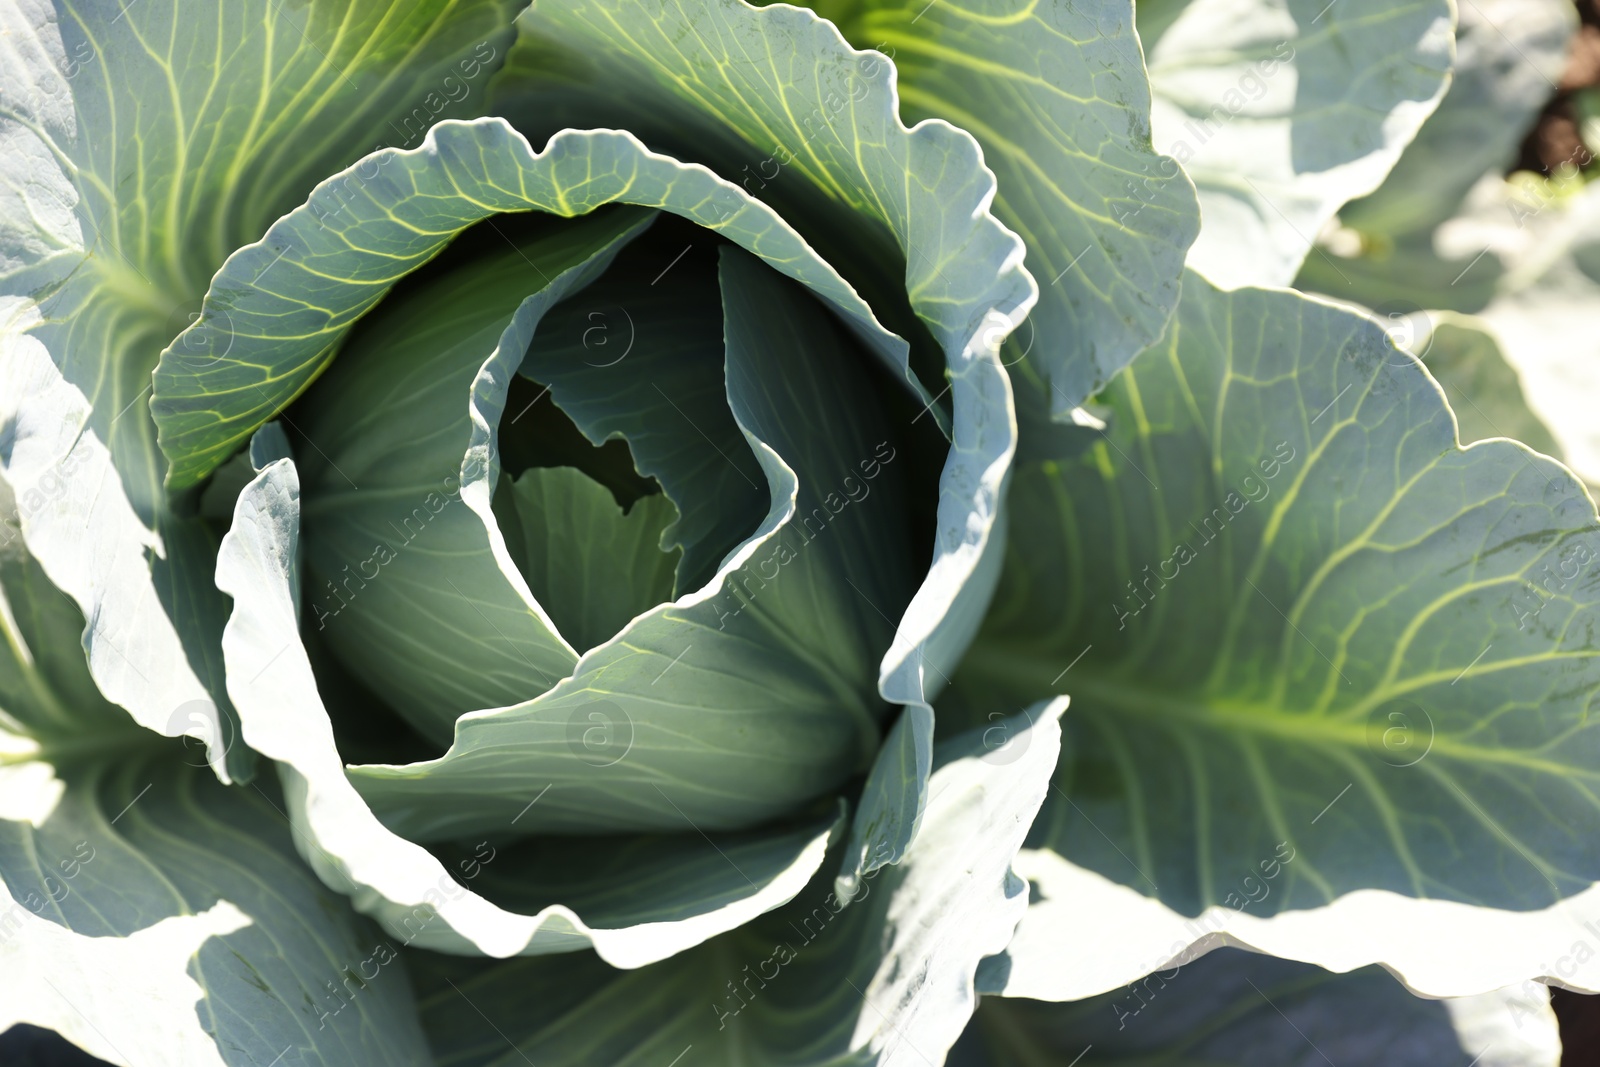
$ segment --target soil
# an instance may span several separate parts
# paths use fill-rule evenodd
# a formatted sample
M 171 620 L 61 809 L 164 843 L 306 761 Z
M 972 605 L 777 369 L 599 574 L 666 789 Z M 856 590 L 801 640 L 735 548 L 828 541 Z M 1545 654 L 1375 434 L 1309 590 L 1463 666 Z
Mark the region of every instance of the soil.
M 1573 43 L 1566 67 L 1558 81 L 1558 90 L 1543 110 L 1522 144 L 1519 155 L 1511 170 L 1525 170 L 1548 175 L 1557 167 L 1566 164 L 1577 166 L 1589 175 L 1594 175 L 1600 167 L 1600 144 L 1585 145 L 1579 129 L 1581 108 L 1600 109 L 1600 0 L 1575 0 L 1582 23 Z

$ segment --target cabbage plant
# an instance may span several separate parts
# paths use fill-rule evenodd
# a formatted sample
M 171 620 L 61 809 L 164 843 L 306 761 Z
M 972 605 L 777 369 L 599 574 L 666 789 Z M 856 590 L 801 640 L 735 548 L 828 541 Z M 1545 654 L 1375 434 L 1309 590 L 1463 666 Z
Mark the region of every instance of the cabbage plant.
M 1600 518 L 1547 419 L 1528 407 L 1485 327 L 1462 321 L 1402 337 L 1379 298 L 1429 276 L 1364 265 L 1349 292 L 1316 281 L 1339 227 L 1437 226 L 1405 200 L 1461 117 L 1540 104 L 1449 0 L 957 3 L 850 0 L 757 7 L 740 0 L 236 0 L 196 9 L 168 0 L 0 0 L 0 512 L 0 883 L 0 1024 L 18 1040 L 49 1032 L 117 1064 L 930 1064 L 1367 1062 L 1553 1064 L 1560 1051 L 1543 981 L 1596 990 L 1596 638 Z M 1572 34 L 1571 18 L 1528 0 L 1548 27 L 1525 42 L 1541 63 Z M 1502 166 L 1509 144 L 1490 141 L 1471 176 Z

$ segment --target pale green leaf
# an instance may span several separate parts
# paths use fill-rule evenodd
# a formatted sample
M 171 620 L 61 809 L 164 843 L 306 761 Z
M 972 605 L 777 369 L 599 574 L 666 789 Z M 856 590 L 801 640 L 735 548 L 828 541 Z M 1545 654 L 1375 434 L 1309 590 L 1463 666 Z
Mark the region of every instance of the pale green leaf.
M 727 554 L 758 528 L 769 506 L 765 477 L 728 408 L 723 371 L 722 299 L 716 277 L 716 246 L 707 234 L 662 218 L 647 235 L 631 244 L 603 276 L 546 315 L 522 365 L 522 373 L 548 387 L 551 396 L 593 444 L 623 438 L 639 473 L 655 479 L 679 512 L 662 546 L 682 546 L 676 588 L 685 593 L 709 583 Z
M 1415 347 L 1432 376 L 1440 383 L 1457 418 L 1461 443 L 1466 444 L 1494 437 L 1509 437 L 1556 459 L 1562 458 L 1561 449 L 1544 423 L 1529 408 L 1517 372 L 1507 362 L 1494 336 L 1472 317 L 1443 312 L 1431 316 L 1432 329 Z
M 1522 381 L 1530 408 L 1550 430 L 1570 466 L 1592 486 L 1600 487 L 1600 418 L 1595 417 L 1600 398 L 1600 316 L 1595 312 L 1600 296 L 1600 186 L 1590 183 L 1557 200 L 1549 190 L 1530 204 L 1510 188 L 1495 198 L 1503 208 L 1493 213 L 1500 224 L 1485 239 L 1503 236 L 1507 271 L 1492 302 L 1479 314 Z
M 974 718 L 1057 691 L 1071 694 L 1068 752 L 1029 843 L 1192 915 L 1212 906 L 1269 915 L 1327 904 L 1363 888 L 1452 906 L 1438 914 L 1465 917 L 1552 906 L 1600 878 L 1589 841 L 1597 821 L 1595 731 L 1600 535 L 1593 504 L 1565 468 L 1510 441 L 1458 447 L 1454 420 L 1435 383 L 1370 320 L 1291 293 L 1248 290 L 1222 294 L 1191 274 L 1173 331 L 1109 389 L 1106 433 L 1085 432 L 1076 456 L 1019 470 L 1012 494 L 1012 549 L 996 606 L 942 711 Z M 1351 937 L 1321 923 L 1317 951 L 1355 951 L 1357 962 L 1418 966 L 1415 938 Z M 1019 938 L 1011 954 L 1037 953 L 1038 973 L 1063 973 L 1052 937 Z M 1497 956 L 1489 989 L 1525 978 Z M 1090 971 L 1136 973 L 1134 960 L 1102 960 Z M 1288 955 L 1325 962 L 1305 947 Z
M 636 616 L 672 599 L 674 572 L 679 553 L 666 553 L 661 546 L 663 532 L 678 516 L 672 502 L 660 494 L 642 497 L 625 513 L 605 487 L 574 468 L 532 469 L 509 482 L 495 508 L 514 560 L 573 648 L 587 651 L 611 638 Z
M 207 740 L 213 767 L 224 781 L 250 777 L 252 764 L 248 749 L 229 749 L 226 739 L 237 735 L 236 718 L 222 691 L 218 631 L 226 606 L 208 581 L 214 537 L 202 522 L 165 515 L 155 529 L 147 527 L 125 493 L 113 457 L 92 425 L 96 417 L 85 394 L 64 377 L 43 343 L 27 331 L 37 323 L 38 308 L 14 301 L 0 304 L 0 425 L 4 425 L 5 448 L 0 451 L 0 472 L 16 493 L 16 526 L 50 579 L 77 603 L 81 617 L 95 620 L 82 637 L 90 672 L 100 692 L 127 709 L 137 723 L 160 734 L 193 734 Z
M 1096 1064 L 1148 1067 L 1203 1067 L 1223 1063 L 1246 1067 L 1314 1067 L 1329 1064 L 1383 1064 L 1394 1067 L 1558 1067 L 1562 1054 L 1555 1016 L 1541 994 L 1525 1009 L 1526 1020 L 1514 1019 L 1503 995 L 1442 1002 L 1415 997 L 1378 966 L 1338 975 L 1310 965 L 1225 948 L 1198 959 L 1180 961 L 1112 993 L 1076 1002 L 1055 1004 L 1024 999 L 985 997 L 968 1031 L 947 1061 L 950 1067 L 1016 1067 L 1069 1061 L 1076 1055 Z
M 1382 314 L 1412 313 L 1428 307 L 1477 312 L 1487 303 L 1505 264 L 1485 240 L 1443 255 L 1435 240 L 1438 227 L 1459 213 L 1475 183 L 1510 166 L 1534 117 L 1555 92 L 1577 24 L 1576 11 L 1566 0 L 1474 0 L 1460 4 L 1455 63 L 1448 92 L 1378 190 L 1339 209 L 1340 242 L 1306 258 L 1295 286 L 1374 307 Z M 1509 205 L 1518 220 L 1540 212 L 1536 204 Z
M 436 117 L 475 107 L 508 42 L 510 0 L 439 0 L 389 7 L 340 2 L 301 6 L 265 0 L 231 0 L 198 8 L 157 0 L 125 5 L 113 0 L 23 0 L 0 9 L 0 294 L 40 301 L 38 309 L 6 307 L 7 402 L 32 410 L 4 470 L 20 497 L 51 501 L 23 512 L 24 535 L 52 578 L 91 621 L 90 670 L 100 688 L 144 725 L 159 731 L 208 730 L 213 739 L 235 731 L 219 677 L 216 637 L 228 607 L 208 582 L 216 544 L 202 524 L 174 515 L 161 492 L 165 467 L 145 404 L 158 351 L 194 316 L 212 273 L 236 245 L 251 240 L 322 178 L 387 140 L 413 144 Z M 249 775 L 243 748 L 226 767 L 216 746 L 213 764 L 225 779 Z M 213 706 L 193 716 L 179 712 L 197 700 Z
M 1593 887 L 1544 909 L 1525 911 L 1492 909 L 1377 890 L 1361 890 L 1343 895 L 1330 905 L 1263 916 L 1221 903 L 1192 919 L 1130 887 L 1072 863 L 1050 849 L 1022 849 L 1013 868 L 1030 883 L 1031 904 L 1005 957 L 985 962 L 978 975 L 980 991 L 1051 1000 L 1078 1000 L 1111 990 L 1225 944 L 1343 972 L 1379 963 L 1414 992 L 1425 997 L 1470 998 L 1500 990 L 1504 1005 L 1494 1014 L 1517 1029 L 1543 1011 L 1544 982 L 1583 992 L 1600 992 L 1600 888 Z M 1250 894 L 1260 896 L 1261 884 L 1251 882 Z
M 62 796 L 46 816 L 0 820 L 0 871 L 6 883 L 0 927 L 3 931 L 0 1028 L 21 1020 L 57 1030 L 112 1063 L 265 1064 L 277 1057 L 314 1064 L 430 1064 L 396 943 L 354 913 L 298 862 L 278 801 L 253 787 L 225 787 L 207 769 L 185 765 L 174 746 L 147 751 L 125 744 L 113 753 L 51 757 L 5 768 L 8 779 L 39 770 L 28 786 L 60 789 Z
M 298 395 L 327 367 L 351 327 L 383 298 L 398 281 L 440 252 L 449 240 L 472 224 L 499 213 L 535 211 L 571 218 L 615 201 L 668 210 L 734 240 L 830 300 L 890 357 L 904 344 L 885 332 L 856 293 L 777 214 L 708 171 L 650 152 L 630 132 L 565 130 L 536 154 L 524 137 L 499 117 L 470 122 L 442 122 L 413 150 L 385 149 L 321 184 L 306 202 L 275 223 L 263 239 L 233 254 L 214 280 L 201 316 L 161 357 L 151 403 L 175 489 L 196 483 L 236 450 L 252 432 Z
M 1193 0 L 1158 35 L 1144 34 L 1153 98 L 1154 147 L 1182 164 L 1198 188 L 1203 224 L 1187 263 L 1223 287 L 1287 284 L 1295 275 L 1321 230 L 1346 202 L 1376 189 L 1446 90 L 1453 53 L 1454 0 Z
M 326 1065 L 429 1064 L 406 977 L 390 946 L 384 966 L 375 957 L 385 940 L 298 862 L 276 797 L 255 787 L 224 787 L 207 768 L 204 749 L 188 750 L 140 727 L 95 691 L 77 638 L 84 622 L 72 600 L 51 584 L 7 524 L 0 567 L 0 881 L 0 1032 L 20 1021 L 51 1028 L 112 1063 L 263 1064 L 279 1058 Z M 9 519 L 10 491 L 0 482 Z
M 820 878 L 790 905 L 666 962 L 622 975 L 579 958 L 509 961 L 414 960 L 425 1026 L 441 1065 L 508 1067 L 530 1061 L 545 1067 L 599 1063 L 626 1067 L 669 1064 L 676 1058 L 703 1064 L 888 1065 L 903 1067 L 940 1062 L 976 1006 L 971 977 L 979 959 L 1002 948 L 1026 902 L 1026 887 L 1009 872 L 1009 864 L 1044 793 L 1060 740 L 1057 707 L 1035 709 L 1031 722 L 1017 722 L 1007 744 L 989 749 L 977 735 L 954 739 L 939 750 L 922 829 L 901 863 L 870 874 L 848 908 Z
M 1471 188 L 1484 174 L 1507 167 L 1516 156 L 1519 144 L 1546 100 L 1555 92 L 1578 21 L 1574 6 L 1562 0 L 1473 0 L 1460 3 L 1455 57 L 1450 88 L 1377 191 L 1345 205 L 1339 212 L 1340 224 L 1382 242 L 1399 235 L 1426 234 L 1456 213 Z M 1373 252 L 1381 259 L 1383 245 L 1376 243 Z M 1326 265 L 1309 262 L 1308 269 Z
M 1048 386 L 1047 405 L 1060 417 L 1101 388 L 1132 357 L 1159 337 L 1176 303 L 1183 260 L 1200 226 L 1193 188 L 1175 163 L 1150 148 L 1150 94 L 1130 3 L 1077 7 L 1061 2 L 1020 5 L 1009 0 L 989 0 L 975 5 L 915 0 L 862 0 L 858 3 L 817 5 L 854 45 L 893 57 L 902 110 L 906 120 L 942 119 L 976 136 L 998 181 L 994 212 L 1027 243 L 1027 266 L 1040 282 L 1040 302 L 1019 330 L 1008 363 L 1026 351 L 1029 365 Z

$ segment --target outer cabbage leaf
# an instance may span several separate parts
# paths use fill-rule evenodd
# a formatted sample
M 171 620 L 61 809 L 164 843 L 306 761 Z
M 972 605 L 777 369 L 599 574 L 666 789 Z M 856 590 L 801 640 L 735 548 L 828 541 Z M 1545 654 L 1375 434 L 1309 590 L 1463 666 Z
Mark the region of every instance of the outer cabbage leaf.
M 940 1062 L 974 1009 L 972 973 L 978 959 L 1003 947 L 1026 900 L 1025 886 L 1009 873 L 1009 862 L 1043 796 L 1059 746 L 1060 702 L 1005 725 L 1007 741 L 991 746 L 981 733 L 953 739 L 939 748 L 921 831 L 899 864 L 869 873 L 848 908 L 819 879 L 787 907 L 664 963 L 624 974 L 585 964 L 584 957 L 499 963 L 435 959 L 415 964 L 425 1028 L 441 1063 L 508 1066 L 528 1060 L 550 1067 L 598 1063 L 626 1065 L 667 1064 L 678 1058 L 703 1063 L 906 1065 Z
M 1521 173 L 1508 182 L 1489 174 L 1473 189 L 1460 213 L 1432 232 L 1376 236 L 1374 245 L 1392 244 L 1395 253 L 1386 256 L 1379 247 L 1359 257 L 1334 261 L 1345 278 L 1307 270 L 1299 280 L 1341 299 L 1369 301 L 1393 322 L 1396 334 L 1425 333 L 1427 321 L 1445 321 L 1447 315 L 1424 307 L 1476 310 L 1478 326 L 1487 330 L 1516 374 L 1531 414 L 1548 428 L 1563 458 L 1592 486 L 1600 483 L 1600 430 L 1592 414 L 1597 398 L 1594 366 L 1600 352 L 1593 340 L 1598 319 L 1593 309 L 1600 288 L 1600 191 L 1573 172 L 1548 180 Z M 1509 416 L 1502 432 L 1513 433 Z
M 1382 188 L 1340 212 L 1345 231 L 1324 253 L 1307 259 L 1296 285 L 1369 306 L 1407 332 L 1420 317 L 1443 320 L 1432 308 L 1482 313 L 1482 322 L 1518 375 L 1532 413 L 1550 429 L 1565 460 L 1592 485 L 1600 484 L 1600 434 L 1591 415 L 1595 399 L 1593 304 L 1600 269 L 1594 243 L 1600 200 L 1573 170 L 1546 180 L 1524 173 L 1502 182 L 1499 171 L 1512 162 L 1521 132 L 1556 88 L 1576 23 L 1571 6 L 1558 0 L 1487 0 L 1463 6 L 1457 68 L 1452 89 Z M 1520 436 L 1509 413 L 1500 432 Z
M 1504 266 L 1495 250 L 1484 253 L 1484 241 L 1446 254 L 1437 245 L 1437 227 L 1458 214 L 1474 184 L 1512 164 L 1524 132 L 1556 87 L 1577 22 L 1573 6 L 1561 0 L 1475 0 L 1461 6 L 1451 87 L 1381 187 L 1338 211 L 1345 246 L 1358 239 L 1358 254 L 1331 246 L 1306 259 L 1295 286 L 1376 308 L 1381 314 L 1412 313 L 1428 307 L 1477 312 L 1488 302 Z M 1537 207 L 1517 213 L 1518 219 L 1537 212 Z
M 1440 383 L 1457 418 L 1460 439 L 1463 445 L 1495 437 L 1509 437 L 1558 460 L 1565 457 L 1546 424 L 1530 409 L 1517 371 L 1508 363 L 1496 339 L 1479 319 L 1440 311 L 1429 316 L 1431 330 L 1418 338 L 1416 348 L 1432 376 Z
M 1337 975 L 1313 966 L 1232 949 L 1224 949 L 1148 976 L 1120 991 L 1062 1005 L 1014 998 L 985 997 L 969 1031 L 947 1061 L 950 1067 L 1017 1067 L 1045 1062 L 1065 1062 L 1094 1048 L 1095 1063 L 1169 1067 L 1197 1067 L 1224 1062 L 1244 1067 L 1378 1062 L 1397 1067 L 1557 1067 L 1562 1056 L 1557 1021 L 1542 990 L 1518 1017 L 1511 990 L 1444 1002 L 1413 997 L 1379 966 Z
M 882 328 L 864 302 L 781 217 L 702 167 L 685 164 L 649 151 L 630 132 L 566 130 L 536 154 L 525 138 L 501 118 L 437 124 L 416 150 L 385 149 L 323 183 L 307 202 L 277 221 L 261 241 L 236 251 L 215 278 L 200 318 L 162 354 L 151 404 L 177 487 L 194 484 L 221 464 L 252 432 L 298 395 L 328 366 L 351 327 L 386 295 L 396 282 L 440 252 L 462 229 L 498 213 L 536 211 L 569 218 L 615 202 L 666 209 L 742 245 L 832 302 L 891 366 L 903 358 L 904 344 Z M 266 268 L 276 264 L 271 284 L 262 284 Z M 361 199 L 342 200 L 353 183 Z M 232 336 L 221 333 L 220 322 L 231 323 Z
M 1571 472 L 1511 441 L 1457 447 L 1456 424 L 1435 383 L 1370 320 L 1287 292 L 1219 292 L 1191 274 L 1173 331 L 1113 384 L 1107 433 L 1087 433 L 1077 456 L 1017 472 L 1009 569 L 992 615 L 958 677 L 949 710 L 975 716 L 1008 692 L 1017 704 L 1054 690 L 1072 694 L 1068 752 L 1031 840 L 1041 897 L 1012 947 L 1007 992 L 1061 999 L 1111 987 L 1160 963 L 1177 917 L 1151 946 L 1149 914 L 1208 914 L 1192 942 L 1232 910 L 1267 915 L 1328 905 L 1281 919 L 1304 935 L 1294 951 L 1251 934 L 1245 943 L 1340 970 L 1381 961 L 1426 992 L 1479 993 L 1537 974 L 1526 947 L 1497 956 L 1477 931 L 1504 909 L 1529 912 L 1573 897 L 1600 877 L 1587 840 L 1596 817 L 1594 712 L 1600 522 Z M 1086 905 L 1081 885 L 1066 886 L 1075 864 L 1161 900 Z M 1429 952 L 1446 952 L 1439 940 L 1469 941 L 1489 958 L 1434 987 Z M 1127 944 L 1070 973 L 1058 961 L 1088 924 Z M 1393 917 L 1371 926 L 1331 923 L 1358 907 L 1358 889 L 1388 901 Z M 1549 959 L 1575 926 L 1551 914 L 1537 954 Z M 1229 930 L 1263 921 L 1245 914 Z
M 48 1027 L 110 1063 L 263 1064 L 274 1060 L 324 1064 L 430 1064 L 408 984 L 394 947 L 299 863 L 274 792 L 219 785 L 199 749 L 189 751 L 139 727 L 95 690 L 77 638 L 84 622 L 76 607 L 24 553 L 8 514 L 0 567 L 0 744 L 0 1032 L 18 1021 Z M 6 512 L 11 510 L 10 491 L 0 482 Z
M 1596 309 L 1600 294 L 1600 187 L 1590 184 L 1563 203 L 1535 202 L 1536 216 L 1513 237 L 1510 226 L 1500 227 L 1507 271 L 1491 303 L 1479 315 L 1499 341 L 1506 357 L 1518 373 L 1530 408 L 1547 426 L 1560 446 L 1564 459 L 1592 486 L 1600 486 L 1600 420 L 1594 415 L 1600 402 L 1600 343 L 1596 332 L 1600 319 Z M 1502 219 L 1528 219 L 1529 205 L 1514 206 L 1519 193 L 1507 188 L 1496 198 L 1507 204 Z
M 1187 264 L 1223 287 L 1288 284 L 1311 251 L 1314 239 L 1345 202 L 1376 189 L 1444 94 L 1453 57 L 1454 3 L 1443 0 L 1193 0 L 1164 27 L 1141 25 L 1154 99 L 1152 114 L 1155 147 L 1180 162 L 1198 187 L 1203 223 Z M 1161 22 L 1172 13 L 1157 6 Z
M 904 0 L 813 3 L 854 44 L 893 56 L 903 116 L 912 121 L 940 118 L 976 135 L 998 180 L 994 213 L 1027 241 L 1027 266 L 1041 282 L 1040 301 L 1005 358 L 1015 368 L 1026 352 L 1025 390 L 1048 387 L 1046 405 L 1062 418 L 1159 337 L 1175 306 L 1183 260 L 1200 227 L 1193 189 L 1174 162 L 1150 148 L 1150 97 L 1130 3 L 1024 4 L 1003 0 L 970 5 Z
M 38 307 L 29 302 L 0 301 L 0 425 L 5 426 L 0 472 L 15 489 L 19 529 L 54 582 L 73 597 L 84 617 L 95 620 L 83 636 L 90 671 L 102 692 L 128 709 L 140 726 L 170 734 L 193 734 L 206 741 L 213 768 L 224 781 L 250 777 L 253 768 L 248 749 L 229 746 L 238 733 L 234 712 L 221 692 L 221 666 L 215 638 L 226 607 L 207 579 L 207 562 L 214 551 L 214 538 L 199 521 L 167 517 L 153 529 L 145 524 L 124 493 L 117 465 L 93 425 L 97 416 L 85 395 L 62 374 L 45 345 L 30 332 L 40 323 Z
M 1474 0 L 1460 4 L 1455 58 L 1449 90 L 1377 190 L 1344 206 L 1339 212 L 1340 224 L 1375 239 L 1372 252 L 1381 260 L 1385 241 L 1398 235 L 1427 234 L 1457 212 L 1474 184 L 1485 174 L 1502 169 L 1513 160 L 1522 137 L 1554 89 L 1579 20 L 1573 6 L 1560 0 Z M 1311 261 L 1307 270 L 1326 268 L 1326 261 Z
M 27 335 L 6 340 L 13 368 L 4 401 L 26 409 L 3 468 L 22 502 L 24 536 L 47 572 L 94 624 L 88 638 L 90 669 L 102 690 L 148 728 L 208 735 L 218 773 L 227 779 L 249 774 L 248 752 L 238 746 L 225 766 L 223 739 L 238 734 L 221 688 L 216 641 L 227 606 L 208 581 L 216 544 L 201 523 L 175 516 L 161 493 L 164 466 L 145 407 L 156 353 L 189 321 L 214 270 L 233 247 L 252 238 L 319 180 L 386 138 L 413 143 L 435 118 L 473 107 L 505 47 L 512 4 L 498 0 L 437 0 L 391 8 L 345 3 L 296 6 L 261 0 L 231 0 L 196 10 L 164 0 L 125 5 L 109 0 L 19 0 L 0 11 L 0 205 L 0 294 L 41 301 L 10 324 Z M 47 373 L 34 349 L 47 351 L 56 373 Z
M 1234 906 L 1216 905 L 1192 919 L 1131 888 L 1068 861 L 1050 849 L 1022 849 L 1013 867 L 1029 883 L 1032 903 L 1005 958 L 985 962 L 979 973 L 980 990 L 1048 1000 L 1077 1000 L 1103 993 L 1227 944 L 1343 972 L 1379 962 L 1412 991 L 1425 997 L 1466 998 L 1505 988 L 1508 1016 L 1514 1024 L 1537 1015 L 1547 984 L 1589 993 L 1600 992 L 1600 891 L 1592 888 L 1542 910 L 1513 911 L 1401 896 L 1386 891 L 1358 890 L 1322 907 L 1282 912 L 1267 919 Z M 1060 965 L 1068 957 L 1076 962 L 1070 969 Z

